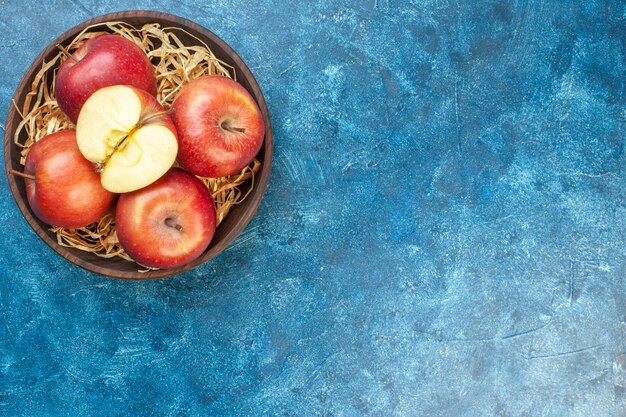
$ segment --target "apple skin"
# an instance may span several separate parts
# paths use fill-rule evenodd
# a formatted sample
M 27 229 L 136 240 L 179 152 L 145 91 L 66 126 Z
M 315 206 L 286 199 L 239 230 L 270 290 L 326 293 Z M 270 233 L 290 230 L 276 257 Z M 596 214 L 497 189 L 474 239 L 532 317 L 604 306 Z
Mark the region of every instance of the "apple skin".
M 59 106 L 72 122 L 76 123 L 82 106 L 92 93 L 104 87 L 114 85 L 129 85 L 146 91 L 155 97 L 157 93 L 157 85 L 155 71 L 145 52 L 131 41 L 118 35 L 104 34 L 88 40 L 75 51 L 72 55 L 78 62 L 68 58 L 62 63 L 57 73 L 55 83 L 55 95 Z
M 204 177 L 221 177 L 239 172 L 252 161 L 259 151 L 263 143 L 265 128 L 262 114 L 252 96 L 239 83 L 223 76 L 207 75 L 195 79 L 183 87 L 172 105 L 174 111 L 172 118 L 178 132 L 179 146 L 178 163 L 192 174 Z
M 216 213 L 214 201 L 207 187 L 196 177 L 178 168 L 173 168 L 155 182 L 148 186 L 139 190 L 121 195 L 116 207 L 116 226 L 117 236 L 121 245 L 130 257 L 140 264 L 149 267 L 166 269 L 182 266 L 198 258 L 206 249 L 214 236 L 216 225 Z
M 66 130 L 49 135 L 33 144 L 26 158 L 24 174 L 35 176 L 35 180 L 25 178 L 26 194 L 30 207 L 38 218 L 49 225 L 70 228 L 82 227 L 97 221 L 108 212 L 115 200 L 116 194 L 109 192 L 101 186 L 100 177 L 92 164 L 82 156 L 77 146 L 75 131 L 71 130 Z

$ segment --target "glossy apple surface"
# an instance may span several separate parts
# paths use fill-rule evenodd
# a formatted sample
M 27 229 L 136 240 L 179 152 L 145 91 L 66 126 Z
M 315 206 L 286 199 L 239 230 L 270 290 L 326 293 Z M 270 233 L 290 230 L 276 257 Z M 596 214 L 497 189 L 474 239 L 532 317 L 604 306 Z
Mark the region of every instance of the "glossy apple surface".
M 84 158 L 77 147 L 75 131 L 68 130 L 52 134 L 43 138 L 32 145 L 26 158 L 24 171 L 26 175 L 34 176 L 34 180 L 26 178 L 25 182 L 27 199 L 32 210 L 41 221 L 50 225 L 69 228 L 82 227 L 97 221 L 111 208 L 116 195 L 104 189 L 100 182 L 100 176 L 95 170 L 93 164 Z
M 145 266 L 159 268 L 174 268 L 188 263 L 199 257 L 208 246 L 214 235 L 216 226 L 216 213 L 213 199 L 207 187 L 196 177 L 175 167 L 154 183 L 138 191 L 121 195 L 116 208 L 116 231 L 120 243 L 131 258 Z
M 262 115 L 252 96 L 238 83 L 226 77 L 208 75 L 197 78 L 184 86 L 174 101 L 172 118 L 177 129 L 179 137 L 179 147 L 178 162 L 187 170 L 196 175 L 206 177 L 220 177 L 237 173 L 252 161 L 262 146 L 265 128 Z
M 81 109 L 86 100 L 96 91 L 104 87 L 123 84 L 128 85 L 144 90 L 155 97 L 157 92 L 156 75 L 153 67 L 144 51 L 131 41 L 118 35 L 104 34 L 87 41 L 62 63 L 57 73 L 55 81 L 55 96 L 60 107 L 72 122 L 76 123 Z
M 101 172 L 101 179 L 103 187 L 112 192 L 119 193 L 129 192 L 145 187 L 158 179 L 170 169 L 175 161 L 178 148 L 176 130 L 169 116 L 153 96 L 142 90 L 128 86 L 117 85 L 103 88 L 97 91 L 85 102 L 77 121 L 77 140 L 79 148 L 84 157 L 98 165 Z

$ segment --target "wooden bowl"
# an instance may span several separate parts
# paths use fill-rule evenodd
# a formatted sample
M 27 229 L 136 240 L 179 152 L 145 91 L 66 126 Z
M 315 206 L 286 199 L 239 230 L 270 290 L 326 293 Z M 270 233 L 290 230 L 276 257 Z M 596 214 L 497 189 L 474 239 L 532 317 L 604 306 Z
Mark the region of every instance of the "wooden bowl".
M 193 22 L 173 15 L 150 11 L 128 11 L 103 15 L 82 23 L 65 32 L 40 53 L 25 73 L 14 94 L 13 99 L 20 108 L 43 61 L 47 61 L 58 54 L 57 44 L 66 45 L 86 27 L 99 23 L 110 21 L 124 21 L 138 28 L 148 23 L 159 23 L 163 27 L 179 27 L 205 42 L 217 57 L 235 68 L 238 82 L 244 86 L 256 100 L 263 115 L 265 124 L 265 134 L 264 143 L 257 157 L 262 163 L 260 170 L 254 177 L 253 190 L 242 203 L 234 206 L 228 215 L 218 227 L 211 243 L 207 250 L 195 261 L 176 269 L 159 270 L 142 273 L 138 272 L 140 268 L 137 264 L 117 258 L 113 259 L 104 259 L 93 254 L 58 245 L 54 234 L 49 231 L 50 226 L 38 220 L 33 213 L 28 204 L 23 180 L 8 173 L 12 169 L 22 171 L 19 148 L 14 144 L 13 136 L 21 117 L 11 104 L 5 126 L 4 159 L 8 182 L 12 193 L 24 217 L 39 237 L 55 251 L 71 262 L 90 271 L 110 277 L 129 279 L 151 279 L 171 276 L 193 268 L 216 256 L 228 247 L 243 230 L 250 221 L 260 203 L 268 182 L 270 174 L 273 148 L 271 123 L 267 106 L 263 95 L 254 77 L 246 65 L 233 49 L 215 34 Z M 180 39 L 186 44 L 198 44 L 197 40 L 180 32 Z M 241 189 L 244 193 L 250 188 L 250 180 Z

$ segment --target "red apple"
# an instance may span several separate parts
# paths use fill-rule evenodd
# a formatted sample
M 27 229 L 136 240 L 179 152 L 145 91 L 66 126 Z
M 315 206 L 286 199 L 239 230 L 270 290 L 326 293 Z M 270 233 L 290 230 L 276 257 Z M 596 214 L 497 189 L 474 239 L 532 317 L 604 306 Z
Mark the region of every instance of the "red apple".
M 174 168 L 154 183 L 137 191 L 121 195 L 116 208 L 116 231 L 120 243 L 131 258 L 145 266 L 159 268 L 174 268 L 189 263 L 201 255 L 208 246 L 214 235 L 216 226 L 216 213 L 213 199 L 207 187 L 196 177 L 179 169 Z
M 145 91 L 128 86 L 118 85 L 102 88 L 91 95 L 82 108 L 77 124 L 77 140 L 79 149 L 85 158 L 100 166 L 102 186 L 111 192 L 120 193 L 134 191 L 150 184 L 167 172 L 175 162 L 178 148 L 176 130 L 169 116 L 155 99 Z
M 174 110 L 172 117 L 178 131 L 179 147 L 178 162 L 191 173 L 205 177 L 220 177 L 237 173 L 252 161 L 262 146 L 265 128 L 262 115 L 254 99 L 240 84 L 226 77 L 208 75 L 197 78 L 184 86 L 176 98 L 172 106 Z
M 100 176 L 95 170 L 93 165 L 81 155 L 77 145 L 75 131 L 69 130 L 52 134 L 45 137 L 33 144 L 26 158 L 24 172 L 27 199 L 32 210 L 40 220 L 50 225 L 71 228 L 82 227 L 99 220 L 111 207 L 116 196 L 102 187 L 100 181 Z
M 118 35 L 105 34 L 91 39 L 87 41 L 62 63 L 57 73 L 55 83 L 55 96 L 60 107 L 75 124 L 77 120 L 81 109 L 86 100 L 96 91 L 107 86 L 123 84 L 143 89 L 155 97 L 157 92 L 156 76 L 153 66 L 144 51 L 131 41 Z

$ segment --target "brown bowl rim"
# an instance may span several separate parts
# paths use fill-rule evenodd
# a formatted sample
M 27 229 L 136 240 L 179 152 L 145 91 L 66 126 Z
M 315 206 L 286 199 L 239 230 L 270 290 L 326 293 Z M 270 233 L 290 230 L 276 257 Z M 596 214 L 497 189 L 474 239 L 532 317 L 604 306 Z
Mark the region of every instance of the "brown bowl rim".
M 30 226 L 43 241 L 57 253 L 72 263 L 86 270 L 108 277 L 135 280 L 155 279 L 169 277 L 188 271 L 213 258 L 225 250 L 241 233 L 249 223 L 258 208 L 268 184 L 271 170 L 273 147 L 273 137 L 269 110 L 263 94 L 253 74 L 236 52 L 223 40 L 210 30 L 188 19 L 167 13 L 147 10 L 132 10 L 104 14 L 83 22 L 66 31 L 49 44 L 34 60 L 22 77 L 12 97 L 5 125 L 4 150 L 5 171 L 12 195 L 22 214 Z M 19 197 L 18 180 L 8 172 L 13 166 L 10 156 L 15 128 L 14 122 L 16 110 L 12 102 L 19 103 L 20 97 L 44 59 L 59 43 L 63 44 L 89 26 L 110 21 L 134 18 L 154 18 L 156 23 L 176 25 L 186 30 L 190 29 L 218 46 L 228 57 L 228 63 L 236 68 L 238 79 L 244 78 L 252 89 L 251 93 L 256 100 L 263 115 L 265 124 L 265 136 L 263 146 L 264 156 L 258 181 L 248 198 L 251 200 L 247 209 L 237 220 L 234 225 L 217 244 L 212 244 L 200 257 L 185 265 L 174 269 L 163 269 L 141 273 L 137 271 L 121 271 L 96 265 L 73 254 L 79 250 L 66 248 L 58 244 L 49 231 L 41 225 L 30 209 L 26 201 Z

